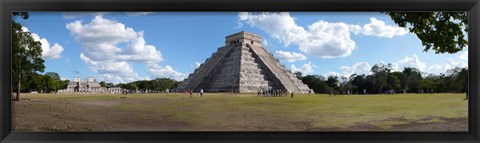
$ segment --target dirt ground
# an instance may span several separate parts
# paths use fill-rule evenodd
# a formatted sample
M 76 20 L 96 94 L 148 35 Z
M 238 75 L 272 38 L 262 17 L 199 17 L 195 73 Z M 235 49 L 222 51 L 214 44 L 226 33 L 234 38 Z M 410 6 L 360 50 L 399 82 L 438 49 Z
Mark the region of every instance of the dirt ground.
M 182 122 L 172 119 L 173 114 L 157 115 L 147 115 L 151 112 L 139 113 L 134 110 L 126 110 L 115 108 L 124 105 L 161 105 L 166 103 L 165 99 L 147 100 L 132 100 L 126 99 L 104 100 L 82 100 L 78 101 L 66 100 L 34 99 L 25 99 L 25 100 L 13 102 L 12 113 L 13 131 L 200 131 L 204 130 L 211 131 L 225 131 L 237 130 L 262 131 L 281 131 L 281 128 L 272 127 L 259 123 L 237 123 L 232 122 L 231 128 L 214 124 L 209 124 L 201 126 L 186 122 Z M 389 128 L 382 128 L 365 123 L 360 123 L 342 128 L 323 128 L 313 127 L 310 121 L 299 120 L 287 120 L 267 119 L 266 120 L 278 121 L 279 126 L 294 126 L 299 131 L 461 131 L 468 131 L 468 122 L 467 118 L 427 117 L 419 121 L 411 121 L 407 119 L 399 118 L 390 118 L 386 120 L 392 121 L 407 122 L 404 124 L 393 125 Z M 234 118 L 225 120 L 229 120 L 237 122 L 238 119 L 248 118 L 252 117 L 242 117 L 242 114 L 231 113 Z M 189 109 L 175 108 L 173 112 L 181 112 Z M 441 122 L 429 122 L 433 118 Z
M 188 130 L 189 125 L 185 123 L 167 121 L 157 122 L 141 120 L 132 120 L 121 113 L 109 112 L 111 111 L 104 107 L 108 107 L 120 104 L 132 104 L 131 102 L 115 101 L 92 101 L 68 102 L 41 100 L 36 100 L 26 101 L 21 101 L 13 102 L 13 109 L 12 118 L 13 122 L 12 126 L 14 131 L 169 131 Z M 143 103 L 134 103 L 138 105 Z

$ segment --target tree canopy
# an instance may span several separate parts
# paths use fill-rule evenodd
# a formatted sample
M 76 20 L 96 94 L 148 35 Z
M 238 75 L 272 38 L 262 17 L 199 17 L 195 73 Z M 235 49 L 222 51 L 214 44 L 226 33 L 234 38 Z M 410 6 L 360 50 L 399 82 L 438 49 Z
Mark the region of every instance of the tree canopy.
M 16 89 L 16 99 L 14 100 L 19 100 L 19 96 L 21 88 L 21 83 L 26 81 L 30 77 L 34 75 L 39 72 L 43 72 L 45 68 L 44 64 L 44 60 L 42 58 L 42 52 L 41 43 L 34 40 L 30 32 L 23 30 L 21 24 L 16 22 L 12 20 L 12 67 L 13 83 L 16 83 L 16 87 L 14 85 L 14 90 Z M 30 16 L 25 12 L 16 12 L 12 14 L 15 16 L 20 16 L 24 19 L 26 19 Z
M 418 38 L 422 41 L 422 45 L 426 47 L 422 50 L 426 52 L 431 49 L 437 53 L 455 53 L 462 50 L 468 45 L 468 41 L 465 35 L 468 31 L 468 12 L 386 12 L 386 14 L 390 16 L 395 23 L 401 27 L 408 27 L 409 31 L 417 35 Z
M 468 68 L 461 68 L 457 67 L 439 75 L 426 75 L 416 68 L 405 67 L 402 71 L 393 71 L 390 64 L 379 63 L 374 65 L 371 69 L 372 74 L 368 75 L 362 74 L 353 74 L 347 77 L 329 76 L 327 79 L 319 75 L 311 75 L 301 76 L 301 73 L 296 73 L 297 77 L 298 78 L 316 93 L 332 93 L 332 91 L 343 94 L 372 94 L 395 93 L 437 93 L 454 92 L 456 93 L 467 92 L 468 88 Z

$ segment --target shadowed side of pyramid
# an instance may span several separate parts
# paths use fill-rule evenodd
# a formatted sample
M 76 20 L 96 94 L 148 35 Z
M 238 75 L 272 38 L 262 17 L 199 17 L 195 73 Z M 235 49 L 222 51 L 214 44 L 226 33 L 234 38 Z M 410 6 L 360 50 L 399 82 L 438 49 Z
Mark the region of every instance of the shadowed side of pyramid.
M 207 92 L 229 92 L 233 91 L 245 93 L 246 92 L 256 92 L 262 89 L 284 89 L 290 92 L 301 93 L 307 93 L 312 90 L 300 80 L 286 68 L 265 49 L 261 45 L 261 37 L 254 34 L 242 31 L 238 33 L 226 36 L 225 46 L 218 48 L 216 52 L 201 65 L 181 83 L 177 89 L 179 91 L 183 91 L 191 89 L 195 91 L 202 89 Z

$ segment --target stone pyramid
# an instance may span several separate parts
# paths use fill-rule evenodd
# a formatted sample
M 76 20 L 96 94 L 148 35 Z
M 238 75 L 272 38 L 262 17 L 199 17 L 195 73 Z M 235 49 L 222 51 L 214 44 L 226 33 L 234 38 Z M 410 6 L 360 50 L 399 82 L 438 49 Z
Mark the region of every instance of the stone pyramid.
M 311 90 L 289 70 L 288 70 L 275 58 L 266 49 L 261 46 L 261 37 L 258 35 L 243 31 L 227 36 L 226 37 L 225 46 L 219 48 L 202 64 L 178 86 L 177 91 L 184 91 L 190 89 L 198 92 L 201 88 L 206 92 L 228 92 L 233 90 L 243 93 L 255 92 L 255 93 L 261 89 L 285 89 L 290 92 L 299 93 L 307 93 Z

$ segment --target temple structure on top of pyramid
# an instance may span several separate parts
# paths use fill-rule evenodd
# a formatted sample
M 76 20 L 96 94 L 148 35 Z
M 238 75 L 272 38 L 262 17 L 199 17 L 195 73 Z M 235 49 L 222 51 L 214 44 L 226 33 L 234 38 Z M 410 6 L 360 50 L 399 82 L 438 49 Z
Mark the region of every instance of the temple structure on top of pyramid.
M 261 45 L 261 37 L 258 35 L 243 31 L 241 32 L 226 36 L 225 46 L 219 48 L 202 64 L 178 86 L 177 91 L 183 91 L 191 89 L 195 91 L 202 89 L 206 92 L 223 92 L 236 91 L 242 93 L 257 92 L 262 89 L 285 89 L 289 92 L 300 93 L 308 93 L 313 91 L 293 74 L 290 70 L 286 69 L 280 62 Z

